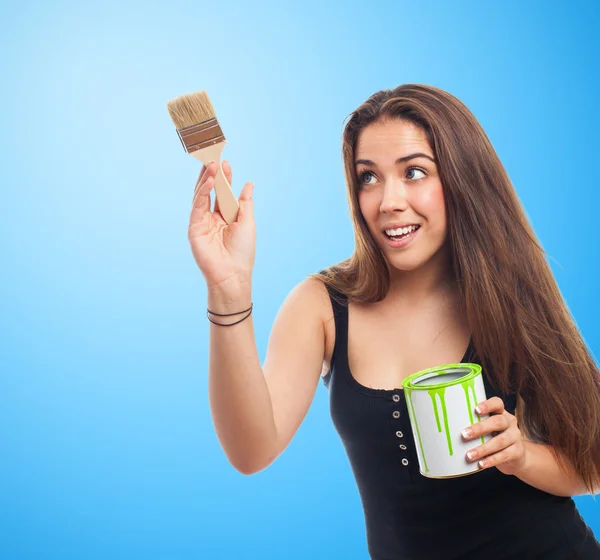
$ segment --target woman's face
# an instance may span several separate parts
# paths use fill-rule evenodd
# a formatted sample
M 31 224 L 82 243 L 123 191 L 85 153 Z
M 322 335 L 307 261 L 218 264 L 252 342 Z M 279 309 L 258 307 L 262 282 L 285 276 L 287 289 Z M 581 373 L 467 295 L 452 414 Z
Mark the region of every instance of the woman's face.
M 358 198 L 361 211 L 372 235 L 390 266 L 403 271 L 414 270 L 429 261 L 443 247 L 446 237 L 446 216 L 442 186 L 432 150 L 422 129 L 410 122 L 395 119 L 371 123 L 360 132 L 356 148 L 356 174 L 358 178 Z M 399 239 L 392 241 L 386 230 Z

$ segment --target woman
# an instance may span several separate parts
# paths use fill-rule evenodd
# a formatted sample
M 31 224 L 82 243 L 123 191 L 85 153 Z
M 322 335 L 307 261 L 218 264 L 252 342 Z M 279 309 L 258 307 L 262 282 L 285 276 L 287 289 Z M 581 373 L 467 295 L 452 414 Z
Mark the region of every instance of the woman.
M 226 226 L 217 207 L 210 213 L 210 195 L 216 170 L 214 162 L 200 173 L 188 232 L 193 254 L 208 284 L 208 316 L 211 321 L 209 395 L 216 432 L 230 462 L 245 475 L 264 469 L 286 448 L 305 416 L 321 376 L 329 389 L 332 418 L 349 457 L 363 503 L 369 552 L 373 559 L 533 558 L 600 558 L 600 545 L 577 511 L 571 496 L 600 491 L 600 375 L 567 309 L 499 158 L 475 118 L 459 100 L 444 91 L 428 86 L 406 85 L 376 93 L 352 114 L 344 130 L 343 149 L 348 194 L 357 245 L 353 257 L 308 278 L 293 289 L 275 319 L 263 368 L 259 362 L 251 319 L 251 275 L 254 261 L 255 233 L 251 182 L 242 188 L 238 221 Z M 491 414 L 463 435 L 474 442 L 468 460 L 478 462 L 480 470 L 473 475 L 441 481 L 420 475 L 401 381 L 411 373 L 437 365 L 464 361 L 481 363 L 488 400 L 478 404 L 481 414 Z M 485 433 L 494 436 L 483 446 L 476 442 Z M 224 161 L 223 169 L 231 182 L 231 167 Z

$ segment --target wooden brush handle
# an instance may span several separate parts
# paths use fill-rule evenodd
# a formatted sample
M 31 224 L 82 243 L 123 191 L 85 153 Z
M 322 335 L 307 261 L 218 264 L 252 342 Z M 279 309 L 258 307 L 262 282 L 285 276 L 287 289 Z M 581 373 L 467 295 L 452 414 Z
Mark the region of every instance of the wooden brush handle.
M 221 142 L 206 148 L 192 152 L 191 155 L 202 162 L 207 167 L 211 161 L 215 161 L 219 165 L 215 179 L 215 192 L 219 206 L 219 210 L 226 222 L 229 224 L 236 221 L 239 207 L 238 203 L 224 174 L 221 164 L 221 154 L 226 142 Z

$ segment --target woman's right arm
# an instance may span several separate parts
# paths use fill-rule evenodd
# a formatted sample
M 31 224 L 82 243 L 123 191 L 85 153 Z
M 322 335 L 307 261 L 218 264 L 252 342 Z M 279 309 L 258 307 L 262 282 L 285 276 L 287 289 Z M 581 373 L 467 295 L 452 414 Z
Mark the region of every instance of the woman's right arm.
M 325 288 L 317 279 L 309 278 L 300 283 L 291 291 L 278 312 L 270 335 L 265 362 L 261 369 L 251 317 L 229 328 L 210 324 L 209 396 L 212 416 L 218 438 L 231 464 L 243 474 L 253 474 L 267 467 L 279 456 L 288 445 L 308 412 L 321 376 L 325 346 L 325 336 L 323 316 Z M 249 286 L 235 294 L 216 291 L 209 294 L 209 309 L 222 313 L 231 313 L 249 308 L 251 299 Z
M 325 353 L 325 313 L 329 302 L 325 286 L 316 279 L 308 278 L 297 285 L 285 300 L 274 322 L 263 368 L 259 360 L 251 315 L 234 326 L 221 326 L 210 323 L 209 376 L 209 397 L 214 426 L 220 442 L 231 464 L 243 474 L 252 474 L 265 468 L 274 461 L 288 445 L 307 413 L 319 382 Z M 212 213 L 210 194 L 218 166 L 213 163 L 202 169 L 195 191 L 188 236 L 194 257 L 207 282 L 208 309 L 217 314 L 237 313 L 251 307 L 251 282 L 255 251 L 255 227 L 251 184 L 247 183 L 240 194 L 238 215 L 235 222 L 227 224 L 219 212 L 217 199 Z M 224 324 L 233 323 L 242 318 L 243 314 L 229 317 L 211 316 L 211 320 Z M 223 171 L 231 185 L 231 167 L 223 161 Z

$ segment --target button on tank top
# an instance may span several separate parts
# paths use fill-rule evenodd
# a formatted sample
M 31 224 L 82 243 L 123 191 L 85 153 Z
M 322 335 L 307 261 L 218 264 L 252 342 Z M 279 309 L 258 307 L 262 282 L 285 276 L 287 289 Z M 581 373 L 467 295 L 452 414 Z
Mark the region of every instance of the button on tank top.
M 502 559 L 511 558 L 525 560 L 534 558 L 564 560 L 571 558 L 600 559 L 600 545 L 577 511 L 574 501 L 568 497 L 559 497 L 534 488 L 514 476 L 505 475 L 493 467 L 467 476 L 449 479 L 432 479 L 420 475 L 416 449 L 403 390 L 371 389 L 358 382 L 351 373 L 348 361 L 348 310 L 345 296 L 326 285 L 333 305 L 336 337 L 330 370 L 322 379 L 329 391 L 330 413 L 346 452 L 357 484 L 365 519 L 367 544 L 371 560 Z M 484 370 L 483 379 L 488 398 L 495 395 L 503 399 L 507 411 L 514 415 L 517 395 L 504 395 L 497 391 Z M 480 363 L 471 342 L 461 362 Z

